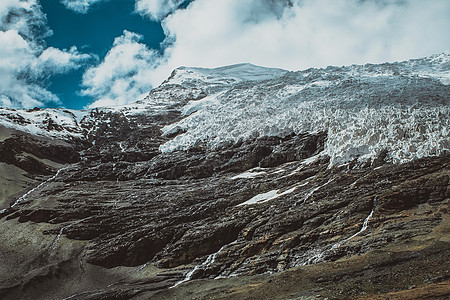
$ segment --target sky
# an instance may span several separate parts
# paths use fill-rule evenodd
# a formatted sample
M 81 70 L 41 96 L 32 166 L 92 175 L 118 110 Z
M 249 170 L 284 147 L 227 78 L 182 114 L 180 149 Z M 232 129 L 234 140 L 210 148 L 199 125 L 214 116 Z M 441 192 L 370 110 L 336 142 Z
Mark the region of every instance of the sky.
M 450 49 L 450 0 L 444 0 L 61 0 L 0 0 L 0 107 L 16 108 L 59 107 L 78 109 L 131 103 L 141 99 L 168 77 L 173 69 L 181 66 L 214 67 L 246 62 L 264 66 L 295 70 L 319 67 L 399 61 L 440 53 Z

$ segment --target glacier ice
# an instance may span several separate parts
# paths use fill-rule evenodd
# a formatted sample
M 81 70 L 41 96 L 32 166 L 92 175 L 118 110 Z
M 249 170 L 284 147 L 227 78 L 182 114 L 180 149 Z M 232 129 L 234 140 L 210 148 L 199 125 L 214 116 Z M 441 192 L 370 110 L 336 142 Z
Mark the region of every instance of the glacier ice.
M 163 128 L 163 132 L 169 133 L 175 130 L 184 132 L 161 146 L 160 151 L 185 150 L 199 143 L 206 143 L 214 149 L 226 143 L 259 136 L 283 136 L 288 134 L 326 131 L 328 135 L 324 153 L 330 157 L 330 165 L 337 165 L 356 160 L 362 163 L 375 158 L 383 152 L 387 153 L 386 159 L 394 163 L 401 163 L 425 156 L 438 155 L 450 149 L 449 129 L 450 121 L 449 109 L 450 99 L 450 87 L 445 80 L 450 72 L 450 51 L 439 55 L 395 63 L 357 65 L 281 73 L 278 69 L 256 69 L 251 65 L 240 65 L 237 72 L 233 74 L 233 67 L 227 70 L 227 76 L 235 80 L 219 81 L 223 74 L 212 69 L 181 68 L 173 78 L 176 83 L 206 90 L 208 95 L 204 100 L 191 100 L 181 109 L 186 118 Z M 253 72 L 261 71 L 264 76 L 243 76 L 245 67 L 251 68 Z M 208 89 L 211 82 L 221 88 Z M 164 84 L 173 84 L 170 79 Z
M 438 155 L 450 150 L 450 51 L 433 56 L 401 62 L 333 67 L 292 72 L 279 69 L 259 67 L 249 64 L 240 64 L 212 69 L 182 67 L 174 71 L 169 79 L 155 89 L 143 100 L 123 106 L 96 108 L 102 112 L 117 112 L 125 115 L 144 114 L 158 114 L 169 111 L 179 110 L 183 118 L 179 121 L 162 128 L 164 135 L 177 135 L 159 148 L 163 152 L 188 149 L 200 143 L 205 143 L 212 148 L 218 148 L 223 145 L 261 136 L 284 136 L 292 134 L 327 132 L 327 139 L 323 155 L 330 156 L 330 166 L 343 164 L 355 160 L 362 164 L 385 153 L 388 161 L 395 163 L 403 163 L 420 157 Z M 86 133 L 81 124 L 91 132 L 100 121 L 92 111 L 78 111 L 58 109 L 26 110 L 15 110 L 0 108 L 0 126 L 12 128 L 33 134 L 55 138 L 84 138 Z

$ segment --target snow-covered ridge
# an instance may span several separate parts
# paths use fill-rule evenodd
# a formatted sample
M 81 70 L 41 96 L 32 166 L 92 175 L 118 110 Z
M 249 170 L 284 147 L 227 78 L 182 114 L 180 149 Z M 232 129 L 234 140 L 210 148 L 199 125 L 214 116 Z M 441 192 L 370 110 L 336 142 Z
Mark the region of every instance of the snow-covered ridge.
M 206 88 L 208 96 L 200 101 L 190 101 L 181 110 L 186 116 L 183 120 L 165 127 L 163 131 L 167 133 L 181 130 L 186 131 L 159 148 L 164 152 L 187 149 L 200 142 L 205 142 L 211 147 L 218 147 L 225 143 L 258 136 L 282 136 L 293 132 L 297 133 L 312 132 L 325 130 L 329 133 L 324 153 L 331 157 L 331 164 L 341 164 L 356 159 L 362 162 L 373 159 L 387 150 L 387 159 L 395 163 L 401 163 L 420 157 L 440 154 L 450 150 L 450 88 L 448 80 L 450 71 L 450 51 L 438 55 L 396 63 L 357 65 L 281 73 L 278 69 L 270 76 L 270 69 L 263 68 L 261 77 L 256 76 L 257 68 L 250 77 L 241 76 L 240 67 L 226 68 L 228 78 L 242 78 L 233 82 L 228 80 L 217 88 L 223 75 L 222 69 L 181 69 L 187 72 L 176 72 L 169 81 L 186 87 L 205 88 L 210 82 L 215 88 Z M 260 80 L 249 80 L 252 78 L 265 78 Z
M 87 111 L 59 109 L 42 109 L 20 110 L 0 108 L 0 126 L 7 128 L 15 129 L 24 132 L 34 135 L 52 138 L 68 139 L 75 138 L 83 138 L 83 133 L 79 123 L 81 120 L 87 113 Z
M 203 88 L 206 93 L 217 92 L 230 86 L 238 83 L 250 81 L 263 81 L 278 78 L 289 72 L 281 69 L 261 67 L 246 63 L 238 64 L 210 69 L 208 68 L 186 67 L 181 67 L 176 69 L 172 74 L 168 80 L 163 83 L 163 85 L 181 85 L 185 87 Z

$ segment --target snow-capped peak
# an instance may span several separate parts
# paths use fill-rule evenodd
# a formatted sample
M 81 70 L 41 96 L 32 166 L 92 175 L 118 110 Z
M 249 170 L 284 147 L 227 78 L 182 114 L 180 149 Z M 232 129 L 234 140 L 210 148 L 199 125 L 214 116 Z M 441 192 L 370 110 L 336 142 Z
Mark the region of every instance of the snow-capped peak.
M 282 69 L 262 67 L 247 63 L 233 65 L 214 68 L 182 67 L 177 68 L 170 77 L 164 84 L 178 84 L 187 87 L 203 87 L 205 92 L 212 91 L 217 91 L 231 85 L 243 82 L 251 81 L 255 82 L 279 78 L 288 72 Z

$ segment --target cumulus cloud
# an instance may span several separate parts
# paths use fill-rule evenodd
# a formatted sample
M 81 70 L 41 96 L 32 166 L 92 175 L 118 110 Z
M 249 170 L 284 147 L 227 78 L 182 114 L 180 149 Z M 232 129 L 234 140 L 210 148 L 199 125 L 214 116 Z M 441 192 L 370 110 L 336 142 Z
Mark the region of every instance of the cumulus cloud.
M 212 1 L 204 0 L 196 0 L 185 9 L 168 16 L 164 21 L 164 27 L 167 33 L 174 41 L 168 52 L 170 56 L 167 63 L 172 67 L 181 65 L 204 66 L 216 66 L 242 62 L 246 62 L 295 70 L 314 66 L 318 67 L 332 65 L 400 60 L 427 55 L 450 48 L 450 36 L 447 31 L 450 26 L 450 2 L 446 0 L 424 1 L 420 0 L 388 1 L 367 0 L 363 1 L 345 0 L 296 0 L 288 1 L 254 0 L 245 1 L 235 0 Z
M 86 88 L 82 90 L 82 94 L 90 96 L 97 100 L 90 107 L 126 104 L 141 99 L 151 88 L 154 77 L 155 64 L 159 59 L 155 51 L 151 50 L 144 44 L 140 43 L 142 36 L 138 34 L 125 30 L 122 35 L 115 39 L 112 47 L 100 64 L 87 70 L 83 76 L 82 85 Z
M 91 59 L 90 55 L 79 53 L 75 46 L 68 50 L 62 50 L 51 47 L 45 47 L 44 37 L 52 33 L 46 26 L 46 18 L 36 0 L 3 0 L 0 5 L 0 106 L 16 108 L 40 106 L 50 102 L 59 103 L 58 97 L 45 88 L 44 83 L 45 79 L 54 74 L 66 72 L 79 67 L 81 63 Z
M 34 73 L 64 73 L 69 71 L 80 67 L 80 62 L 90 60 L 92 55 L 80 53 L 74 45 L 69 49 L 61 50 L 53 47 L 49 47 L 44 50 L 37 58 L 34 62 L 33 69 Z
M 135 6 L 135 10 L 141 14 L 146 16 L 153 20 L 157 21 L 161 21 L 163 19 L 168 15 L 176 10 L 185 0 L 136 0 Z
M 133 67 L 139 74 L 146 73 L 146 79 L 138 79 L 127 74 L 115 76 L 113 82 L 126 86 L 132 83 L 139 86 L 139 92 L 132 92 L 130 98 L 122 93 L 115 94 L 111 92 L 111 85 L 102 91 L 99 84 L 88 81 L 96 72 L 90 71 L 85 80 L 88 89 L 84 92 L 104 101 L 95 103 L 121 103 L 134 101 L 140 92 L 147 92 L 167 78 L 172 70 L 180 66 L 215 67 L 244 62 L 252 63 L 257 65 L 295 70 L 332 65 L 341 65 L 375 63 L 404 60 L 431 55 L 450 49 L 450 36 L 447 31 L 450 26 L 450 1 L 446 0 L 285 0 L 222 0 L 218 1 L 204 0 L 194 0 L 185 8 L 179 9 L 182 0 L 136 0 L 136 11 L 155 20 L 161 20 L 166 37 L 164 44 L 164 54 L 159 56 L 136 41 L 125 45 L 135 47 L 148 54 L 146 59 L 140 61 L 143 67 Z M 112 59 L 106 59 L 102 65 L 116 65 Z M 130 63 L 134 66 L 137 60 L 131 56 Z M 117 44 L 109 53 L 115 53 Z
M 0 3 L 0 30 L 2 31 L 15 30 L 19 32 L 22 37 L 31 43 L 38 43 L 41 42 L 34 37 L 39 36 L 43 37 L 53 34 L 46 25 L 46 18 L 36 0 L 2 0 Z
M 76 12 L 79 13 L 83 13 L 81 14 L 87 13 L 90 7 L 95 4 L 104 1 L 110 1 L 108 0 L 60 0 L 60 1 L 66 8 Z

